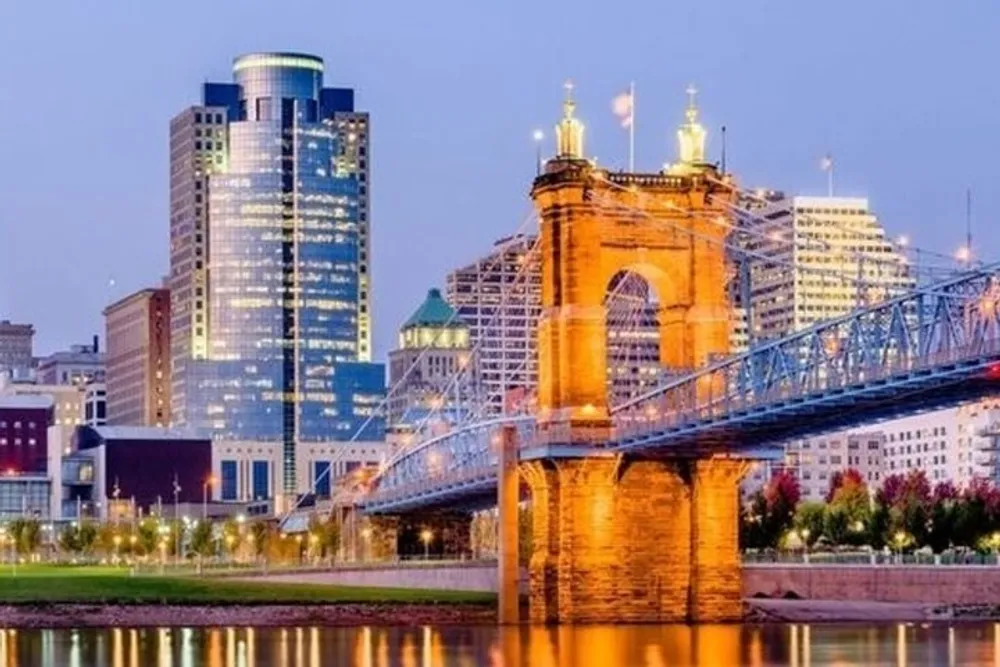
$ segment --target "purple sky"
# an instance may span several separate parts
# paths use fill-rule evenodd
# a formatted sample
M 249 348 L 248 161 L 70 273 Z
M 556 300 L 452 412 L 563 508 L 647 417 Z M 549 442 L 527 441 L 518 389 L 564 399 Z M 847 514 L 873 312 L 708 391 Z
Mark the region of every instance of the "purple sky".
M 103 333 L 102 307 L 115 297 L 158 281 L 167 271 L 167 134 L 169 117 L 197 100 L 200 81 L 229 80 L 231 57 L 253 49 L 315 52 L 327 61 L 327 84 L 355 86 L 360 106 L 372 113 L 375 330 L 379 357 L 393 344 L 396 327 L 450 268 L 473 259 L 497 237 L 511 232 L 531 209 L 526 194 L 533 171 L 532 129 L 542 126 L 550 137 L 567 76 L 576 82 L 581 116 L 587 124 L 588 151 L 606 165 L 623 166 L 627 141 L 611 112 L 610 100 L 634 79 L 637 89 L 637 166 L 652 171 L 672 156 L 688 82 L 698 85 L 713 158 L 719 154 L 718 126 L 728 126 L 730 165 L 742 183 L 820 195 L 826 188 L 818 159 L 829 150 L 835 155 L 838 194 L 867 195 L 891 234 L 908 233 L 918 245 L 951 253 L 964 239 L 964 189 L 974 188 L 974 229 L 980 257 L 1000 257 L 992 211 L 999 206 L 997 153 L 1000 148 L 1000 6 L 980 1 L 877 0 L 664 2 L 530 1 L 275 0 L 136 2 L 128 0 L 81 2 L 5 2 L 0 20 L 0 317 L 35 323 L 37 354 Z

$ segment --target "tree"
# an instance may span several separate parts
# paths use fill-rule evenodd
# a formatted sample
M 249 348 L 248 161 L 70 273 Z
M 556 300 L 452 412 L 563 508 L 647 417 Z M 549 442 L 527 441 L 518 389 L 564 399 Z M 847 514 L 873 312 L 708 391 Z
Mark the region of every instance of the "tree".
M 927 538 L 927 544 L 936 555 L 951 547 L 954 538 L 958 511 L 957 500 L 953 497 L 935 494 L 930 513 L 930 525 Z
M 823 534 L 829 542 L 835 545 L 839 545 L 848 544 L 851 540 L 852 533 L 857 534 L 852 531 L 852 523 L 850 518 L 846 511 L 832 506 L 828 506 L 824 515 L 823 530 Z
M 9 530 L 14 542 L 17 553 L 22 556 L 29 555 L 36 553 L 41 544 L 42 533 L 40 523 L 34 519 L 17 519 L 10 524 Z
M 890 511 L 888 507 L 880 502 L 876 502 L 869 519 L 866 534 L 867 544 L 876 550 L 881 550 L 888 544 L 891 521 Z
M 870 519 L 871 502 L 867 485 L 861 473 L 854 469 L 847 469 L 837 478 L 837 485 L 832 483 L 828 503 L 827 536 L 834 544 L 861 544 L 865 537 L 864 529 Z
M 78 538 L 78 528 L 71 526 L 67 526 L 60 531 L 58 542 L 60 548 L 64 553 L 78 554 L 81 550 Z
M 249 534 L 252 546 L 253 556 L 258 557 L 266 554 L 271 535 L 271 531 L 269 525 L 264 521 L 258 520 L 251 524 Z
M 905 477 L 900 473 L 894 473 L 884 478 L 881 486 L 876 493 L 876 502 L 884 507 L 889 508 L 895 506 L 902 493 Z
M 330 517 L 321 517 L 314 515 L 309 518 L 309 551 L 311 556 L 315 558 L 327 557 L 332 559 L 340 548 L 340 526 Z
M 845 485 L 858 486 L 866 486 L 865 480 L 859 471 L 853 468 L 846 468 L 848 469 L 835 471 L 831 476 L 828 492 L 825 497 L 825 502 L 831 503 L 837 491 Z
M 826 507 L 822 503 L 816 502 L 806 502 L 799 506 L 794 519 L 794 525 L 800 538 L 808 547 L 812 547 L 824 535 Z
M 930 484 L 923 470 L 911 470 L 906 475 L 894 474 L 886 477 L 876 496 L 877 504 L 887 509 L 890 521 L 888 531 L 891 536 L 904 534 L 908 536 L 906 545 L 919 547 L 928 544 L 931 518 L 932 497 Z M 948 492 L 943 489 L 942 493 Z
M 962 492 L 954 510 L 952 542 L 956 545 L 979 550 L 983 542 L 983 537 L 997 530 L 1000 516 L 1000 493 L 989 480 L 982 478 L 973 478 Z
M 137 534 L 136 550 L 142 555 L 148 556 L 156 552 L 160 541 L 159 528 L 159 521 L 149 518 L 141 522 L 138 527 Z
M 231 559 L 237 555 L 242 545 L 241 525 L 233 518 L 229 518 L 223 524 L 221 529 L 220 544 L 226 555 Z
M 199 520 L 195 524 L 191 532 L 189 546 L 191 552 L 200 557 L 212 556 L 216 553 L 212 524 L 207 520 Z
M 799 483 L 794 474 L 786 470 L 778 470 L 760 490 L 751 495 L 746 511 L 741 516 L 741 543 L 748 548 L 776 548 L 792 525 L 801 494 Z
M 931 503 L 931 489 L 925 470 L 911 470 L 906 476 L 892 512 L 894 519 L 893 532 L 902 531 L 911 536 L 915 546 L 919 547 L 927 544 L 928 539 Z

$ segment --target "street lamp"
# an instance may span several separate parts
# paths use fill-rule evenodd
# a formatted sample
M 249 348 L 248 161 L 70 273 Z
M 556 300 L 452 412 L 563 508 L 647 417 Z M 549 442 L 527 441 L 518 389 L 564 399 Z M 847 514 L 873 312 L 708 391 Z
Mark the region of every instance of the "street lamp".
M 429 545 L 433 538 L 433 533 L 428 529 L 424 529 L 420 535 L 421 540 L 424 544 L 425 560 L 429 560 Z
M 203 519 L 208 519 L 208 498 L 209 490 L 216 482 L 215 476 L 209 476 L 203 484 Z
M 542 142 L 544 139 L 544 134 L 542 130 L 538 129 L 533 131 L 532 137 L 536 146 L 536 175 L 540 175 L 542 171 Z

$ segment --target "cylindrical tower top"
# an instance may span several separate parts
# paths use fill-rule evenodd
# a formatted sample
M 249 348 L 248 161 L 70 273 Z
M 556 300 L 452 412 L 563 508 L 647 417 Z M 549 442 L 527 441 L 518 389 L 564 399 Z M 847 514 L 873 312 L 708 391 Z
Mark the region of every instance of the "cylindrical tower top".
M 275 52 L 245 54 L 234 59 L 233 68 L 234 82 L 240 86 L 241 99 L 247 102 L 246 109 L 247 119 L 264 121 L 275 120 L 281 115 L 280 107 L 282 99 L 294 99 L 304 108 L 309 107 L 314 110 L 308 114 L 308 120 L 315 121 L 317 117 L 316 111 L 322 87 L 324 65 L 321 58 L 307 54 Z
M 260 52 L 243 54 L 234 58 L 233 65 L 234 75 L 245 69 L 258 68 L 307 69 L 322 73 L 324 69 L 324 64 L 322 59 L 314 55 L 290 52 Z

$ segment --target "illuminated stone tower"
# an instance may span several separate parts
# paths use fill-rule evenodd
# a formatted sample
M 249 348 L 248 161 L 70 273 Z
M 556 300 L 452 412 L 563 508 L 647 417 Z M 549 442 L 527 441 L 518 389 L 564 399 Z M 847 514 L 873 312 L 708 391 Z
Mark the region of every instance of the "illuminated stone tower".
M 698 123 L 693 88 L 685 123 L 678 130 L 679 160 L 659 173 L 623 173 L 604 170 L 584 156 L 584 125 L 576 117 L 571 85 L 567 84 L 563 118 L 556 127 L 557 151 L 533 185 L 531 194 L 540 216 L 543 315 L 539 326 L 540 424 L 552 442 L 567 445 L 606 442 L 610 428 L 607 388 L 605 299 L 616 276 L 626 271 L 640 275 L 659 296 L 660 361 L 671 371 L 688 371 L 729 352 L 730 309 L 725 288 L 724 238 L 728 232 L 729 207 L 734 195 L 726 176 L 705 160 L 706 130 Z
M 612 437 L 607 378 L 607 305 L 609 293 L 623 274 L 640 276 L 657 295 L 660 363 L 672 372 L 691 371 L 728 352 L 730 327 L 724 247 L 734 194 L 729 178 L 705 160 L 705 130 L 699 123 L 692 89 L 685 121 L 679 129 L 679 160 L 657 173 L 613 173 L 584 157 L 584 126 L 575 116 L 575 105 L 568 85 L 563 117 L 556 129 L 558 151 L 535 181 L 531 193 L 540 217 L 543 315 L 539 326 L 539 410 L 537 440 L 520 449 L 517 470 L 530 489 L 533 508 L 532 553 L 529 566 L 532 621 L 573 623 L 723 621 L 741 617 L 741 581 L 738 545 L 738 483 L 748 464 L 713 446 L 699 447 L 661 457 L 607 456 L 604 448 Z M 516 517 L 517 493 L 502 493 L 499 503 L 501 517 Z M 501 585 L 501 609 L 514 608 L 516 586 Z M 511 465 L 502 465 L 501 488 L 516 489 Z M 513 571 L 517 563 L 501 554 L 501 572 Z M 517 522 L 501 520 L 501 543 L 506 526 Z M 513 450 L 508 432 L 502 449 Z

